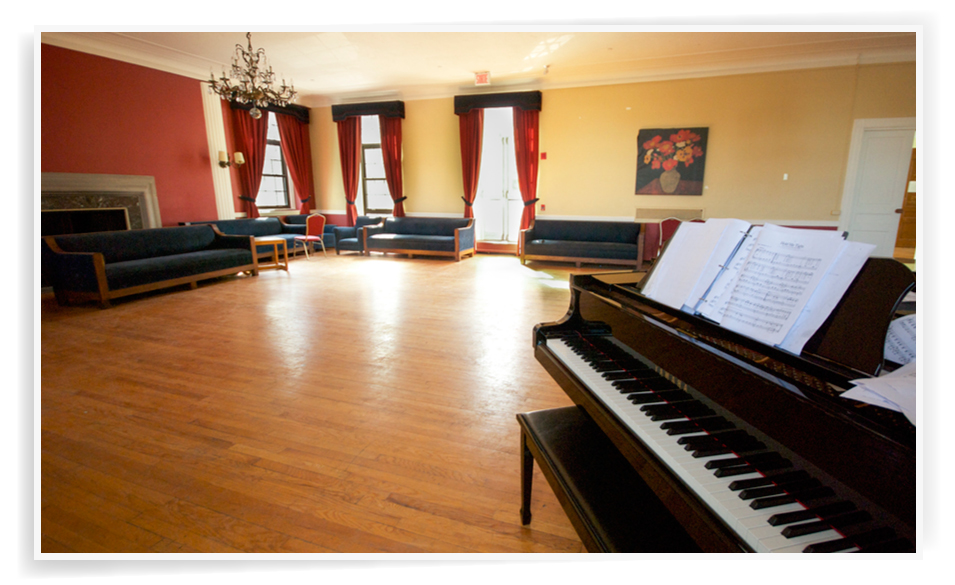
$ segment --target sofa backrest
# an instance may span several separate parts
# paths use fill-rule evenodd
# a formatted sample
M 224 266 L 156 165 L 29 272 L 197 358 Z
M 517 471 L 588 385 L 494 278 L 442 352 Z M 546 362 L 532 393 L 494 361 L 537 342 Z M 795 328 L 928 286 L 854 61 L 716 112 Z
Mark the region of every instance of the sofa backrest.
M 223 234 L 230 235 L 244 235 L 257 237 L 275 235 L 283 233 L 282 225 L 279 219 L 275 217 L 259 218 L 249 219 L 245 218 L 230 220 L 221 220 L 209 222 L 217 227 Z
M 381 217 L 360 216 L 356 218 L 356 222 L 355 227 L 358 228 L 363 227 L 369 225 L 375 225 L 380 224 L 383 218 Z
M 545 240 L 580 241 L 623 243 L 629 243 L 636 244 L 640 229 L 640 224 L 632 222 L 559 220 L 536 219 L 533 228 L 533 238 Z
M 464 218 L 444 218 L 410 217 L 392 218 L 385 219 L 383 232 L 408 235 L 454 236 L 455 229 L 467 227 L 471 220 Z
M 282 219 L 285 223 L 299 225 L 305 225 L 307 222 L 308 215 L 297 214 L 295 215 L 288 215 L 283 217 Z
M 210 246 L 215 239 L 215 233 L 209 225 L 196 225 L 198 226 L 170 227 L 55 236 L 56 243 L 65 252 L 102 253 L 106 263 L 110 263 L 162 256 L 166 256 L 203 250 Z

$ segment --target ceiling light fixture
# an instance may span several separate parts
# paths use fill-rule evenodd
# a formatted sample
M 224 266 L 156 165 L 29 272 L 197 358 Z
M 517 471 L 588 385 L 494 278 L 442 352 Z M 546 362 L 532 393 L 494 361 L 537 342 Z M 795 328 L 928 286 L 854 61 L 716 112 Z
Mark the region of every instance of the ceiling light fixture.
M 271 104 L 284 107 L 294 100 L 297 94 L 293 85 L 286 86 L 284 78 L 281 87 L 277 90 L 272 86 L 275 82 L 275 75 L 267 61 L 264 48 L 253 50 L 251 39 L 251 33 L 247 33 L 248 46 L 247 50 L 237 43 L 230 76 L 226 77 L 225 70 L 217 81 L 212 73 L 209 80 L 210 92 L 216 93 L 224 100 L 253 105 L 250 115 L 257 120 L 262 114 L 258 107 L 266 108 Z

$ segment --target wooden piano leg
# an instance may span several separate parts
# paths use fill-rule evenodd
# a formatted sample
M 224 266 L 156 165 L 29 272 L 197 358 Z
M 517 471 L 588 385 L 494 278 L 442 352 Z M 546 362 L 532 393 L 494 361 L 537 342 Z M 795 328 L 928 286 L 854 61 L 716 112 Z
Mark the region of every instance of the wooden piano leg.
M 520 458 L 521 466 L 521 489 L 522 495 L 521 520 L 523 525 L 528 525 L 531 520 L 530 504 L 531 500 L 534 461 L 533 456 L 527 446 L 527 439 L 526 434 L 522 429 L 521 438 L 521 454 Z

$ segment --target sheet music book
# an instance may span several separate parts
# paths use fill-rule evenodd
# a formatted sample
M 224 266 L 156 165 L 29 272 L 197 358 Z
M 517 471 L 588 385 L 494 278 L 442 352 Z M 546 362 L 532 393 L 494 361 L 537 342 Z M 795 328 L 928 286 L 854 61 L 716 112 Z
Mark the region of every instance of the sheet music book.
M 712 219 L 702 223 L 681 224 L 665 252 L 649 275 L 642 292 L 645 296 L 672 307 L 707 318 L 730 330 L 795 353 L 801 352 L 803 346 L 833 310 L 875 246 L 845 241 L 841 232 L 785 228 L 774 225 L 754 226 L 740 220 Z

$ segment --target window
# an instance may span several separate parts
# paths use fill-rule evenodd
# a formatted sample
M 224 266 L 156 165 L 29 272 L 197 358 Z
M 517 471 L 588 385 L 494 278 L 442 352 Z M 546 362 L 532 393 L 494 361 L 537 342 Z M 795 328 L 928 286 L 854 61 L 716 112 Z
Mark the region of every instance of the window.
M 362 116 L 361 123 L 362 156 L 361 167 L 361 198 L 365 214 L 370 213 L 390 214 L 393 209 L 393 204 L 386 180 L 381 144 L 379 116 Z
M 291 183 L 288 177 L 287 168 L 283 158 L 276 116 L 270 112 L 266 112 L 269 117 L 266 145 L 266 154 L 262 179 L 256 201 L 256 206 L 261 209 L 290 209 L 291 191 Z

